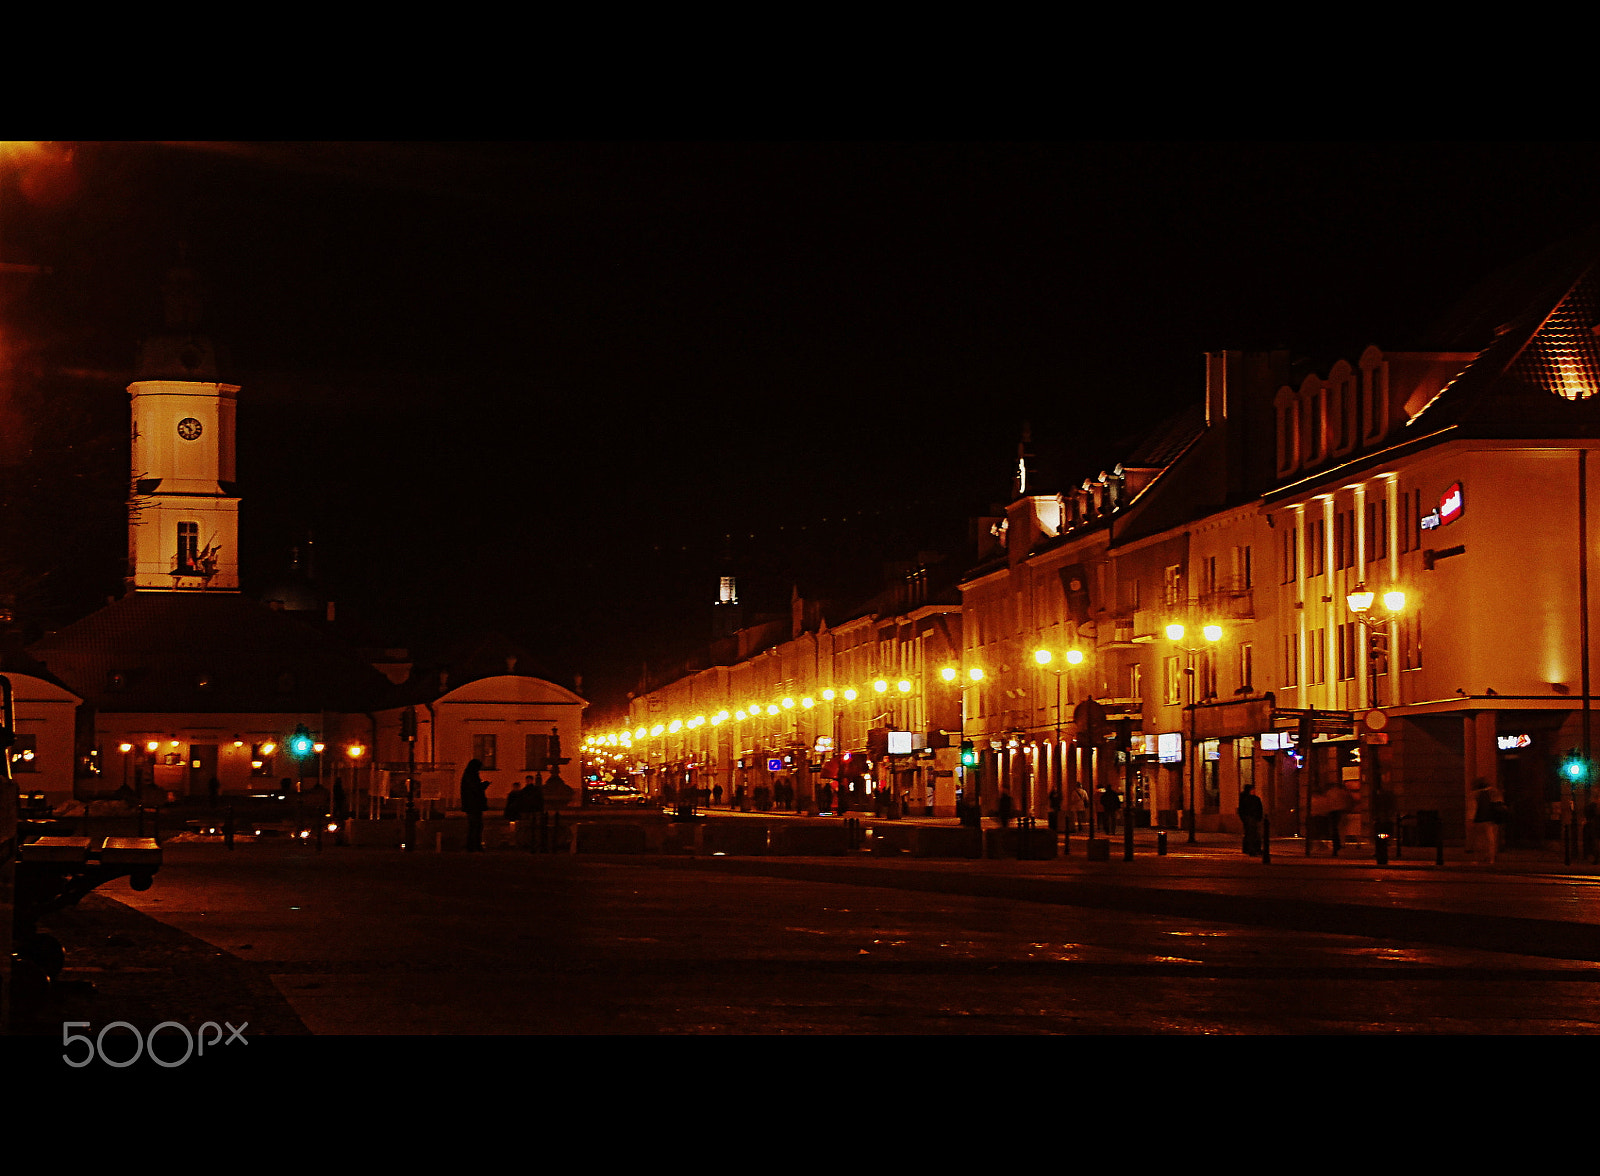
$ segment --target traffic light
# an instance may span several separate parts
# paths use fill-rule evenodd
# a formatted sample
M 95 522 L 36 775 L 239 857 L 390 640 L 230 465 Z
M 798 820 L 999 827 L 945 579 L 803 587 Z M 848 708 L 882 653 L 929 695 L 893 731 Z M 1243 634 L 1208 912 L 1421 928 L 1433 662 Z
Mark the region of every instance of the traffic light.
M 961 747 L 961 765 L 965 768 L 975 768 L 978 764 L 978 754 L 972 740 L 963 740 Z
M 1372 660 L 1381 661 L 1387 657 L 1389 646 L 1388 633 L 1374 629 L 1368 635 L 1369 647 L 1369 654 Z
M 1565 756 L 1561 768 L 1562 775 L 1574 786 L 1587 785 L 1590 781 L 1590 766 L 1579 750 L 1574 749 Z
M 314 746 L 314 740 L 306 727 L 302 724 L 297 726 L 288 743 L 291 754 L 297 757 L 304 757 L 312 753 Z

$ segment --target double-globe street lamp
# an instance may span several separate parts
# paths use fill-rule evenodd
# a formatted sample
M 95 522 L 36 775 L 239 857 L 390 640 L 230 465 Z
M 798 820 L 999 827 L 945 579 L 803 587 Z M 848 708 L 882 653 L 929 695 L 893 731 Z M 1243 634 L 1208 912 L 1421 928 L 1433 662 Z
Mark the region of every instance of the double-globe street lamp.
M 968 688 L 980 686 L 986 675 L 981 667 L 969 667 L 966 672 L 967 681 L 961 681 L 961 671 L 952 665 L 940 669 L 940 677 L 946 684 L 954 686 L 961 691 L 960 704 L 960 742 L 961 754 L 959 758 L 961 802 L 957 812 L 964 809 L 982 819 L 977 794 L 977 785 L 969 786 L 969 781 L 978 781 L 976 749 L 967 749 L 966 732 Z
M 1196 843 L 1196 783 L 1198 750 L 1195 745 L 1195 708 L 1196 704 L 1195 657 L 1201 653 L 1212 654 L 1224 635 L 1222 627 L 1212 622 L 1200 627 L 1205 644 L 1191 646 L 1182 644 L 1189 633 L 1183 623 L 1173 622 L 1166 627 L 1165 632 L 1168 639 L 1186 655 L 1186 661 L 1183 671 L 1186 681 L 1187 704 L 1186 709 L 1189 719 L 1186 743 L 1186 758 L 1188 769 L 1187 843 Z
M 1375 712 L 1380 705 L 1378 682 L 1380 661 L 1389 654 L 1389 627 L 1402 618 L 1406 602 L 1405 592 L 1393 587 L 1382 595 L 1382 610 L 1374 608 L 1376 594 L 1366 588 L 1364 582 L 1359 582 L 1346 598 L 1347 606 L 1364 628 L 1368 683 L 1367 705 Z M 1378 769 L 1377 749 L 1374 743 L 1362 747 L 1361 766 L 1368 801 L 1369 817 L 1376 837 L 1379 832 L 1391 832 L 1392 809 L 1386 797 L 1380 797 L 1381 775 Z
M 1406 601 L 1405 593 L 1398 589 L 1391 589 L 1383 594 L 1383 609 L 1374 609 L 1376 594 L 1366 588 L 1363 581 L 1345 597 L 1348 608 L 1365 628 L 1368 672 L 1368 706 L 1374 708 L 1380 705 L 1378 693 L 1378 667 L 1380 660 L 1389 653 L 1388 627 L 1402 617 Z
M 1061 745 L 1062 733 L 1062 677 L 1070 669 L 1083 664 L 1085 656 L 1082 650 L 1075 648 L 1067 648 L 1059 662 L 1051 649 L 1039 648 L 1033 654 L 1034 660 L 1041 670 L 1052 672 L 1055 676 L 1055 738 L 1052 748 L 1053 767 L 1051 775 L 1055 788 L 1061 792 L 1063 807 L 1066 801 L 1065 790 L 1062 786 L 1064 755 Z

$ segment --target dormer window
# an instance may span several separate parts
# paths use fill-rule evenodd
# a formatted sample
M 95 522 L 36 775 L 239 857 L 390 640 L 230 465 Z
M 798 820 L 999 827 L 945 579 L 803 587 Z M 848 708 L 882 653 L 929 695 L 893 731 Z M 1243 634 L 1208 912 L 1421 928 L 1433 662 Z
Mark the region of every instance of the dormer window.
M 1303 423 L 1305 431 L 1303 464 L 1308 468 L 1319 464 L 1326 459 L 1328 427 L 1327 410 L 1327 390 L 1320 380 L 1310 376 L 1302 387 L 1302 395 L 1305 417 Z
M 1285 386 L 1279 392 L 1275 401 L 1277 420 L 1277 477 L 1284 478 L 1293 475 L 1300 465 L 1300 403 L 1291 388 Z
M 1363 355 L 1360 362 L 1362 440 L 1364 444 L 1370 445 L 1381 440 L 1387 432 L 1389 419 L 1389 393 L 1387 365 L 1377 348 L 1371 346 Z

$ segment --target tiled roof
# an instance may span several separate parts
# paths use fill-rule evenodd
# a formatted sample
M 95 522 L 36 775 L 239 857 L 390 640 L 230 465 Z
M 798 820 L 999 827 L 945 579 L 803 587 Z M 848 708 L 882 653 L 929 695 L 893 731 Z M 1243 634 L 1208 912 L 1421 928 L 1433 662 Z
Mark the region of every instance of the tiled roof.
M 27 651 L 91 706 L 106 712 L 303 713 L 320 710 L 363 711 L 378 705 L 394 688 L 352 648 L 292 618 L 242 596 L 230 594 L 133 593 L 32 645 Z
M 1592 233 L 1550 248 L 1472 291 L 1423 340 L 1431 350 L 1479 352 L 1467 367 L 1409 426 L 1413 434 L 1430 433 L 1449 424 L 1494 436 L 1600 435 L 1600 341 L 1594 330 L 1600 323 L 1600 233 Z

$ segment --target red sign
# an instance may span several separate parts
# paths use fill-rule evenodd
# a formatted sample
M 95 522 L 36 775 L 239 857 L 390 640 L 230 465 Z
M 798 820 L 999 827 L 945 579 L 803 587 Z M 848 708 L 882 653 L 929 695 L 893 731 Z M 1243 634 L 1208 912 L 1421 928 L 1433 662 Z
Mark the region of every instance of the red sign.
M 1440 525 L 1446 525 L 1456 520 L 1461 515 L 1464 503 L 1462 484 L 1458 482 L 1451 485 L 1440 498 L 1438 510 Z

